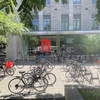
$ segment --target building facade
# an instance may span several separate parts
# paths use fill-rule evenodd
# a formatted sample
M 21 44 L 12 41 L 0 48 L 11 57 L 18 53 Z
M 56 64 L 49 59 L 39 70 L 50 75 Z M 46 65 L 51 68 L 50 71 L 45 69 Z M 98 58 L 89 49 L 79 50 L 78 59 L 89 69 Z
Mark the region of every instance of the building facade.
M 56 45 L 58 50 L 60 49 L 61 44 L 66 44 L 66 41 L 68 41 L 67 36 L 69 34 L 85 34 L 100 33 L 99 28 L 100 30 L 100 28 L 99 24 L 95 22 L 95 17 L 97 13 L 96 4 L 96 0 L 66 0 L 67 2 L 67 4 L 63 4 L 62 1 L 62 0 L 59 1 L 59 3 L 55 2 L 55 0 L 46 0 L 46 7 L 36 15 L 33 10 L 32 12 L 31 12 L 33 16 L 34 20 L 32 21 L 33 25 L 33 27 L 30 31 L 30 32 L 24 34 L 31 35 L 38 35 L 40 39 L 43 38 L 48 38 L 51 40 L 51 44 L 54 45 Z M 22 57 L 26 55 L 27 57 L 27 53 L 26 53 L 28 48 L 27 41 L 22 39 L 23 38 L 16 36 L 18 37 L 12 37 L 11 36 L 12 40 L 10 43 L 8 48 L 7 47 L 8 57 L 12 57 L 15 59 L 17 58 L 20 53 L 21 57 Z M 12 49 L 12 52 L 9 48 L 11 45 L 15 45 L 14 46 Z M 71 41 L 72 41 L 72 39 L 68 39 Z
M 82 31 L 87 31 L 98 30 L 99 28 L 99 24 L 96 24 L 94 21 L 96 13 L 97 15 L 96 4 L 96 0 L 67 0 L 65 1 L 68 1 L 67 4 L 62 4 L 61 0 L 60 1 L 59 3 L 58 3 L 53 0 L 47 0 L 46 6 L 41 12 L 40 11 L 38 15 L 35 15 L 33 11 L 32 13 L 34 18 L 33 25 L 35 25 L 35 28 L 34 26 L 33 31 L 52 31 L 50 32 L 55 31 L 77 31 L 75 30 Z M 36 24 L 37 22 L 37 26 Z

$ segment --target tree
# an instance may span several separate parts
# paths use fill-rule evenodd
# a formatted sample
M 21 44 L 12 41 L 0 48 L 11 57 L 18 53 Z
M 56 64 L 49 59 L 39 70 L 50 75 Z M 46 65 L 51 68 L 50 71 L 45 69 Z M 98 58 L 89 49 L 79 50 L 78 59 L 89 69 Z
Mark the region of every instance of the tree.
M 79 53 L 80 54 L 100 54 L 100 35 L 98 34 L 94 34 L 96 35 L 76 35 L 74 36 L 73 34 L 73 38 L 74 38 L 72 46 L 74 47 L 75 51 Z
M 86 50 L 85 52 L 85 42 L 84 44 L 85 40 L 89 40 L 88 39 L 87 35 L 79 34 L 81 35 L 67 35 L 67 38 L 72 38 L 72 42 L 71 43 L 67 43 L 66 47 L 73 47 L 74 51 L 74 54 L 85 54 Z
M 39 39 L 38 36 L 32 36 L 28 35 L 27 37 L 29 42 L 29 46 L 30 48 L 37 47 L 39 43 Z
M 27 28 L 28 28 L 32 27 L 32 23 L 33 17 L 31 13 L 32 10 L 34 10 L 34 11 L 37 15 L 38 11 L 41 11 L 46 5 L 46 0 L 22 0 L 22 2 L 18 9 L 17 10 L 19 14 L 21 22 L 23 22 Z M 14 13 L 15 7 L 18 5 L 17 0 L 0 0 L 0 9 L 4 9 L 7 14 L 11 13 L 10 12 Z M 63 3 L 66 3 L 66 0 L 62 0 Z M 54 0 L 57 2 L 59 2 L 59 0 Z
M 85 35 L 88 37 L 84 39 L 84 45 L 82 49 L 83 49 L 85 54 L 100 54 L 100 44 L 99 46 L 100 42 L 100 35 L 98 34 L 94 34 L 96 35 Z
M 68 47 L 73 47 L 75 51 L 75 54 L 100 54 L 100 35 L 98 34 L 90 35 L 86 35 L 80 34 L 82 35 L 67 35 L 67 38 L 73 38 L 73 43 L 69 43 L 65 46 Z
M 23 35 L 21 34 L 25 31 L 28 31 L 28 29 L 21 23 L 16 20 L 18 20 L 18 16 L 16 14 L 12 14 L 12 13 L 7 14 L 4 12 L 0 10 L 0 44 L 5 43 L 3 44 L 7 44 L 9 40 L 6 36 L 7 34 L 16 35 Z

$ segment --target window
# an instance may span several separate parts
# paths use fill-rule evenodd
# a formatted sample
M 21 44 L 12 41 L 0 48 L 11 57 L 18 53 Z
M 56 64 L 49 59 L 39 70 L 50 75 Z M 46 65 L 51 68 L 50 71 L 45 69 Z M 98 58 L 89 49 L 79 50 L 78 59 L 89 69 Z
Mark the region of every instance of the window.
M 73 43 L 74 38 L 66 38 L 66 43 Z
M 81 0 L 74 0 L 73 3 L 76 4 L 81 4 Z
M 46 5 L 49 5 L 50 4 L 50 0 L 46 0 Z
M 61 30 L 69 30 L 69 16 L 67 15 L 61 15 Z
M 38 15 L 34 15 L 33 18 L 32 25 L 33 23 L 33 29 L 31 30 L 38 31 L 39 29 L 39 22 Z
M 75 14 L 73 17 L 73 29 L 76 30 L 81 30 L 81 15 L 79 14 Z
M 92 0 L 92 4 L 96 4 L 96 1 L 98 0 Z
M 69 2 L 69 0 L 66 0 L 66 4 L 70 3 Z M 62 3 L 63 0 L 61 0 L 61 4 L 63 4 L 63 1 Z
M 99 24 L 97 22 L 96 24 L 95 17 L 97 15 L 93 14 L 92 13 L 91 24 L 91 28 L 94 30 L 98 29 L 97 30 L 99 29 Z
M 74 52 L 74 47 L 67 47 L 66 50 L 68 53 Z
M 43 24 L 44 30 L 51 30 L 51 24 L 50 15 L 44 15 L 43 18 Z

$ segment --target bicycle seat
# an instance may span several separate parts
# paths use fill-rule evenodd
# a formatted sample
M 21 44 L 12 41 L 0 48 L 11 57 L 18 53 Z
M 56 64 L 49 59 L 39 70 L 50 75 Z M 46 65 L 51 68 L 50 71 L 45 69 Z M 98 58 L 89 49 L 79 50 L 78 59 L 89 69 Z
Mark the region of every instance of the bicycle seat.
M 19 71 L 20 75 L 21 74 L 25 73 L 25 71 Z

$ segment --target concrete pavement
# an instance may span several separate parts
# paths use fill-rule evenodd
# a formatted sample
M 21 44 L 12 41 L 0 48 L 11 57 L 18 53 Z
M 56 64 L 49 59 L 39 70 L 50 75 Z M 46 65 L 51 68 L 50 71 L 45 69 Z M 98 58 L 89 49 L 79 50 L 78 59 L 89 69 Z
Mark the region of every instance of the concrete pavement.
M 15 72 L 14 76 L 9 76 L 7 75 L 4 79 L 0 81 L 0 99 L 4 99 L 15 98 L 30 99 L 35 98 L 64 98 L 65 94 L 64 93 L 64 86 L 67 85 L 76 85 L 80 87 L 82 86 L 87 87 L 93 86 L 94 87 L 100 87 L 100 85 L 98 81 L 98 79 L 93 79 L 93 83 L 90 83 L 86 81 L 82 84 L 80 84 L 76 82 L 72 81 L 68 82 L 68 81 L 65 76 L 65 71 L 61 69 L 62 68 L 58 65 L 56 65 L 52 72 L 53 73 L 55 74 L 57 79 L 55 84 L 51 86 L 47 87 L 46 91 L 43 93 L 39 93 L 33 89 L 30 94 L 27 95 L 27 94 L 29 90 L 30 89 L 25 89 L 22 93 L 24 94 L 12 94 L 8 89 L 8 82 L 13 78 L 16 76 L 20 76 L 19 71 L 20 70 L 28 71 L 31 63 L 29 63 L 26 65 L 21 69 L 16 68 L 16 72 Z M 94 76 L 96 76 L 98 72 L 99 78 L 100 76 L 100 72 L 92 66 L 92 64 L 88 65 L 85 67 L 89 67 L 91 70 Z

